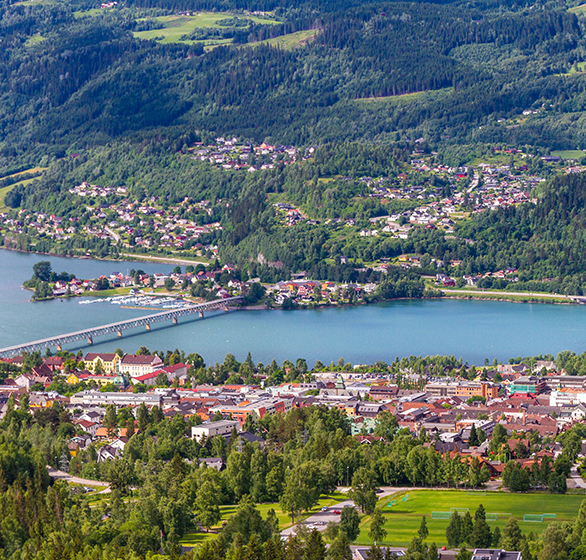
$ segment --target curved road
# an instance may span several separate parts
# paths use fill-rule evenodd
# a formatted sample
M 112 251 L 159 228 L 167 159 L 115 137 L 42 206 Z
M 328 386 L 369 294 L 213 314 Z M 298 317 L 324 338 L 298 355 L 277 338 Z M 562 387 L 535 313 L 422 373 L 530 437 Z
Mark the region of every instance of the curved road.
M 73 476 L 68 473 L 61 471 L 49 466 L 47 466 L 49 476 L 55 479 L 64 480 L 69 483 L 76 484 L 80 484 L 86 486 L 95 486 L 99 487 L 106 486 L 106 488 L 99 493 L 105 493 L 110 492 L 109 483 L 102 481 L 91 480 Z

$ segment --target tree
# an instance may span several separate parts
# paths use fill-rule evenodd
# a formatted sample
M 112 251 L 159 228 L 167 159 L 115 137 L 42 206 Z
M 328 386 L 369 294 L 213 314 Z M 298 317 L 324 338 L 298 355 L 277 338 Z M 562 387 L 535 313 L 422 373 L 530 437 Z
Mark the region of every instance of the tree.
M 350 542 L 345 532 L 341 531 L 338 536 L 329 548 L 327 556 L 328 560 L 352 560 L 352 552 L 350 548 Z
M 321 534 L 317 529 L 313 529 L 309 534 L 305 546 L 305 552 L 303 556 L 303 560 L 324 560 L 325 558 L 326 549 Z
M 145 431 L 150 421 L 150 415 L 148 410 L 144 402 L 139 405 L 137 412 L 137 420 L 139 429 L 143 432 Z
M 450 521 L 446 529 L 446 539 L 450 547 L 453 548 L 457 547 L 461 541 L 461 522 L 459 514 L 455 510 L 450 517 Z
M 29 412 L 30 404 L 29 396 L 28 393 L 24 393 L 20 398 L 19 403 L 19 410 L 23 411 L 24 412 Z
M 109 436 L 112 437 L 114 434 L 118 425 L 116 409 L 115 405 L 112 404 L 107 406 L 105 417 L 104 415 L 103 425 L 107 430 Z
M 369 535 L 374 541 L 375 545 L 380 542 L 383 541 L 387 534 L 387 532 L 384 526 L 384 517 L 381 510 L 378 508 L 376 508 L 373 513 L 371 517 L 371 522 L 369 531 Z M 422 518 L 425 520 L 425 517 Z
M 473 424 L 471 429 L 470 434 L 468 441 L 468 446 L 470 447 L 474 447 L 479 445 L 480 443 L 477 433 L 475 425 Z
M 198 490 L 194 506 L 194 513 L 196 518 L 207 531 L 221 519 L 221 512 L 219 506 L 219 500 L 220 490 L 214 482 L 208 479 L 202 483 Z
M 167 277 L 164 281 L 164 286 L 167 291 L 172 291 L 172 290 L 175 286 L 175 282 L 173 278 L 169 277 Z
M 422 541 L 426 539 L 429 533 L 427 526 L 425 514 L 422 518 L 419 530 L 418 531 L 419 537 L 420 537 Z
M 510 517 L 507 522 L 502 532 L 501 543 L 502 548 L 506 550 L 519 551 L 523 540 L 523 534 L 519 526 L 517 521 L 514 517 Z
M 468 510 L 460 519 L 460 542 L 470 542 L 470 538 L 473 528 L 473 520 Z
M 472 556 L 472 552 L 467 550 L 466 547 L 465 547 L 460 550 L 460 552 L 455 556 L 455 560 L 471 560 Z
M 489 526 L 486 521 L 485 511 L 483 505 L 480 503 L 475 513 L 475 521 L 469 541 L 469 544 L 477 548 L 487 548 L 491 546 L 492 540 L 492 534 Z
M 352 485 L 348 494 L 357 506 L 361 508 L 362 512 L 369 512 L 374 510 L 376 503 L 376 476 L 374 472 L 364 467 L 360 467 L 354 474 L 352 478 Z
M 353 542 L 357 538 L 360 531 L 359 524 L 360 526 L 360 516 L 354 507 L 348 506 L 344 506 L 341 513 L 340 520 L 340 531 L 344 532 L 350 541 Z
M 567 538 L 571 530 L 571 526 L 568 524 L 560 524 L 550 523 L 542 534 L 543 548 L 538 556 L 538 560 L 566 560 L 569 556 L 569 550 L 567 542 Z
M 51 277 L 52 269 L 51 263 L 48 261 L 40 261 L 33 265 L 33 276 L 44 282 L 49 282 Z
M 367 557 L 366 555 L 367 560 L 384 560 L 385 556 L 385 555 L 383 551 L 378 545 L 374 544 L 368 549 L 367 553 Z

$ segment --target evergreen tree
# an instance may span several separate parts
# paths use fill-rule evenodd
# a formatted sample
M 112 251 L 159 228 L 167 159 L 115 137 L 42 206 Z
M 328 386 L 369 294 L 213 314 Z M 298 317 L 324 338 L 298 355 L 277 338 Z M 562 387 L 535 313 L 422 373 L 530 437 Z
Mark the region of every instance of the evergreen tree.
M 470 447 L 474 447 L 479 445 L 480 443 L 475 425 L 474 423 L 471 428 L 470 435 L 468 441 L 468 446 Z
M 371 517 L 371 522 L 369 530 L 369 535 L 374 541 L 375 545 L 380 542 L 383 541 L 387 534 L 387 532 L 384 526 L 384 517 L 380 509 L 376 508 Z
M 303 556 L 303 560 L 325 560 L 325 555 L 326 549 L 320 532 L 314 529 L 309 533 L 305 546 L 305 551 Z
M 473 520 L 468 510 L 460 520 L 460 538 L 461 542 L 470 542 L 470 538 L 473 528 Z
M 484 506 L 480 504 L 477 509 L 475 515 L 475 521 L 470 538 L 470 545 L 479 548 L 485 548 L 490 547 L 492 540 L 492 534 L 489 526 L 486 521 Z
M 446 529 L 446 539 L 450 547 L 453 548 L 458 547 L 461 541 L 461 519 L 457 511 L 454 511 L 451 516 L 450 521 Z
M 418 531 L 419 536 L 422 540 L 422 541 L 426 539 L 429 533 L 427 526 L 425 514 L 422 518 L 419 530 Z

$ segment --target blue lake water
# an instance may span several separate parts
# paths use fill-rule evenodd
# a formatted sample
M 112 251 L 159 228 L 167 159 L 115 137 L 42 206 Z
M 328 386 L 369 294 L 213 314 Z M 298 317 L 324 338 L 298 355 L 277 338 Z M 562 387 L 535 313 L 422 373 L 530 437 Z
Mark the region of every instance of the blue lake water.
M 231 352 L 242 361 L 249 350 L 254 360 L 268 363 L 274 358 L 279 362 L 304 357 L 311 366 L 318 359 L 325 363 L 342 358 L 353 363 L 372 363 L 377 360 L 391 361 L 397 356 L 443 354 L 452 354 L 471 363 L 482 364 L 485 358 L 507 360 L 511 357 L 556 352 L 566 349 L 582 352 L 586 350 L 586 306 L 551 305 L 488 301 L 450 300 L 402 300 L 370 306 L 288 311 L 244 311 L 210 314 L 204 319 L 182 319 L 178 326 L 155 325 L 150 333 L 125 331 L 122 339 L 97 338 L 93 347 L 96 351 L 112 351 L 118 347 L 132 353 L 143 345 L 153 350 L 179 349 L 200 353 L 208 364 L 223 360 L 226 353 Z M 30 303 L 31 292 L 21 289 L 22 282 L 32 276 L 32 265 L 41 260 L 50 260 L 54 270 L 74 273 L 81 278 L 91 278 L 116 271 L 126 272 L 132 268 L 141 268 L 147 272 L 171 272 L 173 265 L 146 263 L 128 263 L 49 257 L 0 250 L 0 348 L 148 314 L 148 310 L 125 309 L 105 303 L 80 306 L 78 299 Z M 70 347 L 87 351 L 87 346 Z

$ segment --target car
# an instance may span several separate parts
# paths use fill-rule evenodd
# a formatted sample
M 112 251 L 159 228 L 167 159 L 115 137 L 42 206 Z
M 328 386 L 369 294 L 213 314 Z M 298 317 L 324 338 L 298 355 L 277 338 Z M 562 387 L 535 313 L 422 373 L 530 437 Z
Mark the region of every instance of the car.
M 340 515 L 341 513 L 341 511 L 339 510 L 335 510 L 332 512 L 336 515 Z
M 321 508 L 321 511 L 324 512 L 328 511 L 328 507 L 325 506 Z

